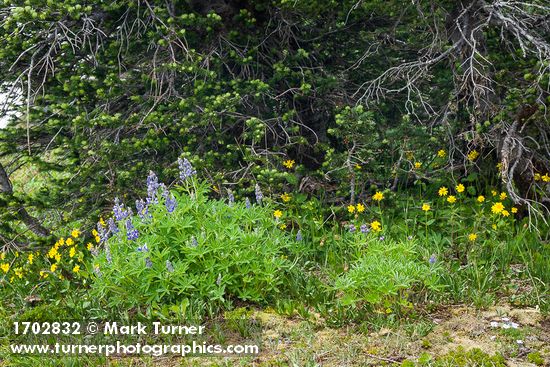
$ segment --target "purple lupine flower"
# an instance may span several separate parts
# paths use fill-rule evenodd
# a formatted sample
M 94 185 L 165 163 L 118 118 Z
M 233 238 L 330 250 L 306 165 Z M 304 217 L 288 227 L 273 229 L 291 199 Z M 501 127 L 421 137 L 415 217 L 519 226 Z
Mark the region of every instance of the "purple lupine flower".
M 148 208 L 148 204 L 150 203 L 150 199 L 155 200 L 148 197 L 146 202 L 142 199 L 136 200 L 136 209 L 138 214 L 140 218 L 144 219 L 148 217 L 149 217 Z
M 135 240 L 139 237 L 139 233 L 137 229 L 133 226 L 131 219 L 127 219 L 126 224 L 127 239 L 130 240 Z
M 145 260 L 145 266 L 150 269 L 151 267 L 152 269 L 153 264 L 151 258 L 149 257 L 148 256 Z
M 158 178 L 154 172 L 150 171 L 146 181 L 147 185 L 147 191 L 148 197 L 152 199 L 152 201 L 156 203 L 157 202 L 157 198 L 156 198 L 159 186 Z
M 96 276 L 100 277 L 101 276 L 101 272 L 99 266 L 95 265 L 97 266 L 94 266 L 94 270 L 93 270 L 96 275 Z
M 174 268 L 172 262 L 171 264 L 170 260 L 166 260 L 166 268 L 169 273 L 170 273 L 174 272 Z
M 105 248 L 105 254 L 107 262 L 110 264 L 112 263 L 112 258 L 111 254 L 110 249 L 107 245 Z
M 195 236 L 192 236 L 191 243 L 191 247 L 196 247 L 198 246 L 198 242 Z
M 302 239 L 303 239 L 301 230 L 298 230 L 297 234 L 296 235 L 296 241 L 302 241 Z
M 101 223 L 97 223 L 97 229 L 98 235 L 100 239 L 100 243 L 104 243 L 108 240 L 109 236 L 109 234 L 107 230 L 105 229 Z
M 380 241 L 384 241 L 385 240 L 385 236 L 380 236 L 379 239 Z
M 219 287 L 220 286 L 222 281 L 222 277 L 220 273 L 217 278 L 216 283 Z
M 251 207 L 251 203 L 249 198 L 247 197 L 245 200 L 245 205 L 247 209 L 250 209 Z
M 159 190 L 161 193 L 161 194 L 164 199 L 167 199 L 170 193 L 168 189 L 164 183 L 160 183 L 159 186 Z
M 180 174 L 180 179 L 183 181 L 188 180 L 186 179 L 190 177 L 196 175 L 196 171 L 191 164 L 187 158 L 182 159 L 178 157 L 178 163 Z
M 131 215 L 131 211 L 125 209 L 124 204 L 120 203 L 118 197 L 115 197 L 115 204 L 113 207 L 113 211 L 116 221 L 120 221 L 126 218 L 130 215 Z
M 353 233 L 357 230 L 356 229 L 355 225 L 351 224 L 349 226 L 349 232 Z
M 95 245 L 93 248 L 92 246 L 91 253 L 93 257 L 97 257 L 99 254 L 98 248 Z
M 360 227 L 360 231 L 365 234 L 370 232 L 370 229 L 368 225 L 364 224 L 363 223 Z
M 432 254 L 430 258 L 429 259 L 429 263 L 432 265 L 436 263 L 437 259 L 435 254 Z
M 108 223 L 109 231 L 113 234 L 115 234 L 119 232 L 119 229 L 113 218 L 111 218 L 113 217 L 109 218 Z
M 166 198 L 165 203 L 166 208 L 169 213 L 171 213 L 175 210 L 177 203 L 175 197 L 172 195 L 169 196 L 171 197 Z
M 231 190 L 228 190 L 228 194 L 229 206 L 232 206 L 234 204 L 235 200 L 234 196 Z
M 137 249 L 138 252 L 144 252 L 144 253 L 149 251 L 147 244 L 142 245 L 144 246 L 139 246 Z
M 263 196 L 263 194 L 259 185 L 260 184 L 256 184 L 255 187 L 255 194 L 257 203 L 260 205 L 262 204 Z

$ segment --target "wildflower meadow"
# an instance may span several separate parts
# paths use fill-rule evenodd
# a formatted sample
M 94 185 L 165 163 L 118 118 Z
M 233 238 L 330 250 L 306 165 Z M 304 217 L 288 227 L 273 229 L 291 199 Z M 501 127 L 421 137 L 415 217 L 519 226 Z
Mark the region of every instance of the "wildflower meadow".
M 550 366 L 550 127 L 547 108 L 550 101 L 550 4 L 546 1 L 301 1 L 189 1 L 5 0 L 0 7 L 0 219 L 0 366 L 391 366 L 414 367 Z

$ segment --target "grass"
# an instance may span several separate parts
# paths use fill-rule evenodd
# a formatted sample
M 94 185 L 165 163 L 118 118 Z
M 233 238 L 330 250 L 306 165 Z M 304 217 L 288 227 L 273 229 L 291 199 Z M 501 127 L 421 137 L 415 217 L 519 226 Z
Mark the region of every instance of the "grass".
M 529 231 L 527 220 L 513 213 L 513 206 L 503 193 L 487 191 L 483 202 L 471 186 L 455 191 L 456 202 L 435 195 L 403 193 L 373 193 L 379 200 L 367 199 L 362 205 L 330 207 L 331 216 L 319 201 L 296 195 L 284 200 L 264 198 L 263 206 L 209 199 L 208 185 L 194 180 L 173 192 L 178 204 L 174 212 L 167 209 L 164 196 L 158 195 L 159 203 L 149 206 L 152 218 L 131 217 L 140 238 L 128 239 L 125 221 L 118 224 L 119 233 L 101 245 L 97 231 L 107 227 L 101 224 L 92 231 L 77 224 L 60 229 L 50 247 L 32 254 L 11 251 L 2 255 L 0 277 L 2 343 L 0 349 L 1 365 L 35 365 L 39 358 L 14 356 L 7 352 L 12 321 L 57 321 L 61 319 L 148 321 L 182 324 L 195 317 L 206 321 L 223 314 L 230 321 L 210 336 L 215 340 L 225 342 L 241 340 L 253 332 L 246 320 L 257 320 L 262 329 L 262 353 L 259 357 L 225 358 L 110 358 L 66 359 L 51 361 L 51 365 L 97 365 L 236 366 L 253 364 L 260 366 L 376 366 L 381 365 L 424 366 L 498 366 L 516 361 L 540 365 L 548 362 L 548 354 L 548 306 L 550 248 L 542 225 L 539 233 Z M 506 316 L 518 322 L 520 328 L 492 328 L 489 324 Z

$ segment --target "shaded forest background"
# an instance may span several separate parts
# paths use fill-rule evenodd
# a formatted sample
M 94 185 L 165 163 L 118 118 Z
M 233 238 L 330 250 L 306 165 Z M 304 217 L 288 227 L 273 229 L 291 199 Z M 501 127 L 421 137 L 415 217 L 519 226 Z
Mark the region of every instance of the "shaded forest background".
M 550 127 L 548 119 L 550 52 L 549 0 L 522 1 L 376 1 L 289 0 L 263 1 L 191 1 L 5 0 L 0 10 L 0 81 L 7 98 L 3 113 L 13 111 L 8 126 L 0 131 L 0 246 L 39 245 L 54 227 L 75 221 L 94 223 L 116 196 L 134 200 L 142 191 L 142 178 L 153 169 L 162 181 L 171 182 L 178 176 L 177 157 L 186 157 L 216 188 L 218 195 L 251 195 L 256 183 L 273 192 L 294 191 L 317 196 L 328 203 L 355 203 L 369 188 L 406 189 L 418 182 L 429 182 L 444 174 L 475 179 L 481 184 L 500 184 L 524 213 L 547 215 L 550 188 L 543 178 L 550 170 Z M 445 150 L 445 163 L 426 173 L 414 169 L 414 162 L 431 162 L 439 150 Z M 18 182 L 40 177 L 40 186 L 31 191 L 12 183 L 20 175 Z M 284 160 L 296 161 L 296 172 L 281 171 Z

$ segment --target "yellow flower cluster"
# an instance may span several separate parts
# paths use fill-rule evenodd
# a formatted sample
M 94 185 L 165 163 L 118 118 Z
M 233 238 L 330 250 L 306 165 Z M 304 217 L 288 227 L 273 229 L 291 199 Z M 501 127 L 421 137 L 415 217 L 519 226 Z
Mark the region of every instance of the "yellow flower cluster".
M 473 161 L 477 159 L 479 155 L 479 151 L 478 153 L 477 150 L 471 150 L 467 155 L 467 157 L 469 161 Z
M 284 166 L 288 169 L 292 169 L 295 164 L 295 161 L 290 159 L 289 160 L 285 160 L 283 163 Z
M 535 173 L 534 176 L 534 180 L 537 181 L 542 181 L 547 183 L 550 182 L 550 177 L 549 173 L 542 175 L 539 173 Z
M 349 213 L 353 213 L 358 212 L 356 213 L 361 213 L 365 211 L 365 207 L 363 204 L 359 203 L 356 206 L 352 205 L 351 204 L 347 206 L 347 209 Z
M 378 201 L 382 201 L 384 198 L 384 196 L 382 192 L 377 191 L 373 196 L 373 200 Z

